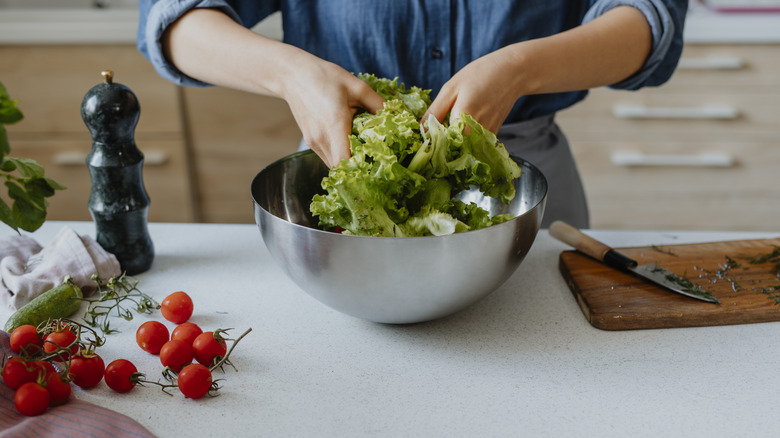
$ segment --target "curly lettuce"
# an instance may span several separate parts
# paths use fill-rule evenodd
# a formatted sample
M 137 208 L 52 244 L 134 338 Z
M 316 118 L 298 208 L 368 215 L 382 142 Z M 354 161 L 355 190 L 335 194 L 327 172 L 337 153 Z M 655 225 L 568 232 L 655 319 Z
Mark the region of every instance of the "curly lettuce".
M 467 204 L 452 197 L 460 191 L 475 186 L 486 195 L 508 203 L 515 197 L 513 180 L 520 176 L 521 170 L 492 132 L 485 129 L 469 115 L 464 114 L 452 125 L 442 124 L 433 117 L 421 120 L 431 102 L 430 91 L 415 87 L 408 88 L 396 79 L 380 78 L 370 74 L 358 74 L 361 78 L 386 100 L 384 107 L 375 114 L 362 112 L 355 115 L 350 140 L 351 156 L 332 168 L 321 184 L 326 193 L 313 196 L 310 208 L 312 214 L 319 218 L 319 225 L 325 229 L 340 229 L 345 234 L 384 237 L 404 237 L 449 234 L 483 228 L 512 219 L 511 215 L 497 215 L 491 218 L 488 212 L 473 203 Z

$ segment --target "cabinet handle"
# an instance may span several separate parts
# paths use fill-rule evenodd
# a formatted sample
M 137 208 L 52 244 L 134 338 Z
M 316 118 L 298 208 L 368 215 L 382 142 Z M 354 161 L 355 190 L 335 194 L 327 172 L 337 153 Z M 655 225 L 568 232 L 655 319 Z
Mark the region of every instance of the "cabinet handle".
M 716 120 L 731 119 L 735 119 L 739 116 L 739 112 L 736 108 L 729 106 L 674 107 L 652 107 L 641 105 L 618 104 L 613 107 L 613 115 L 618 118 L 625 119 L 711 119 Z
M 697 58 L 681 58 L 677 67 L 678 69 L 693 70 L 736 70 L 743 69 L 745 65 L 744 60 L 738 57 L 730 57 L 726 56 L 722 57 L 712 56 L 707 57 Z
M 53 160 L 54 164 L 60 166 L 72 166 L 85 165 L 86 154 L 76 151 L 67 151 L 63 152 L 60 152 L 54 155 Z
M 719 168 L 735 166 L 736 160 L 731 155 L 724 153 L 675 154 L 646 154 L 641 152 L 627 151 L 612 152 L 611 159 L 612 163 L 617 166 L 633 167 L 634 166 L 655 166 L 678 167 L 682 166 L 703 167 L 715 167 Z
M 86 158 L 87 154 L 79 151 L 64 151 L 54 155 L 53 160 L 54 164 L 60 166 L 79 166 L 86 165 Z M 169 155 L 166 151 L 152 150 L 144 152 L 144 164 L 151 166 L 159 166 L 164 164 L 169 160 Z

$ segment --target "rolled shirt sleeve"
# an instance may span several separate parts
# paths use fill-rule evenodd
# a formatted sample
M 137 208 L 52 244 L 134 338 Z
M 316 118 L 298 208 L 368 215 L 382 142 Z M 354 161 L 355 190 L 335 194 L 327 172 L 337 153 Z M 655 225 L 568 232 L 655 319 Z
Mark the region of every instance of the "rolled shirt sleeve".
M 211 85 L 185 75 L 179 70 L 166 58 L 162 46 L 162 36 L 166 29 L 186 12 L 195 8 L 216 8 L 225 13 L 237 22 L 242 23 L 234 9 L 225 1 L 221 0 L 140 0 L 139 4 L 140 18 L 137 36 L 137 48 L 150 62 L 161 77 L 179 85 L 204 87 Z
M 632 90 L 636 90 L 643 87 L 661 85 L 669 79 L 674 71 L 681 55 L 683 44 L 683 34 L 684 20 L 687 9 L 688 0 L 665 1 L 657 0 L 601 0 L 595 2 L 590 8 L 583 19 L 583 23 L 589 22 L 617 6 L 631 6 L 639 10 L 646 18 L 650 26 L 652 34 L 652 47 L 651 52 L 641 69 L 633 75 L 623 81 L 610 85 L 610 88 Z

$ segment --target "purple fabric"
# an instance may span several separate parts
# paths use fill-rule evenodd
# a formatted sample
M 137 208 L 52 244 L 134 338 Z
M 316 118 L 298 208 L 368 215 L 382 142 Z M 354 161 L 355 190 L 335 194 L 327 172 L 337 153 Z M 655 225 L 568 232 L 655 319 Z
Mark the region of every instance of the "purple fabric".
M 0 438 L 41 438 L 52 437 L 65 438 L 69 437 L 78 438 L 151 438 L 156 437 L 144 427 L 134 420 L 120 413 L 86 402 L 73 398 L 66 404 L 48 409 L 45 413 L 34 417 L 27 417 L 18 413 L 14 405 L 14 391 L 7 387 L 4 383 L 0 383 Z M 0 330 L 0 350 L 5 358 L 13 355 L 9 342 L 9 334 Z

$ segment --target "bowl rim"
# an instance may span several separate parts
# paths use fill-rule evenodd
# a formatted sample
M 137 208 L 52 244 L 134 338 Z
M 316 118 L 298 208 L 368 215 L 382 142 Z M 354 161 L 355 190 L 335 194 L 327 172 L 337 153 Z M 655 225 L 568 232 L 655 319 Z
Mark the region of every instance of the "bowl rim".
M 413 236 L 398 238 L 391 238 L 376 236 L 367 236 L 337 233 L 310 226 L 303 225 L 289 221 L 272 213 L 262 206 L 257 200 L 255 196 L 255 188 L 261 175 L 271 168 L 279 165 L 283 162 L 292 160 L 307 155 L 317 155 L 312 149 L 298 151 L 280 158 L 267 165 L 259 171 L 253 179 L 250 186 L 250 194 L 255 208 L 260 208 L 263 212 L 272 217 L 297 227 L 312 231 L 345 238 L 379 239 L 384 240 L 432 239 L 444 237 L 454 237 L 460 235 L 468 235 L 474 232 L 487 229 L 498 228 L 512 224 L 524 216 L 536 210 L 545 202 L 549 192 L 549 183 L 546 177 L 537 166 L 525 159 L 516 155 L 510 153 L 509 155 L 518 165 L 528 167 L 541 177 L 541 181 L 544 185 L 544 193 L 538 200 L 523 213 L 507 221 L 484 228 L 441 236 Z

